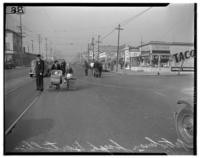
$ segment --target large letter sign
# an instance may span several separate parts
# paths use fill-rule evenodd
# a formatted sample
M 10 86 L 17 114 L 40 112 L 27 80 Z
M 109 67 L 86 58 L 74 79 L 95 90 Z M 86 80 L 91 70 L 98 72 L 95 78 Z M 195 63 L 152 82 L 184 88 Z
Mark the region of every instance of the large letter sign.
M 175 59 L 176 63 L 177 63 L 183 60 L 188 59 L 192 57 L 194 57 L 194 50 L 190 50 L 192 51 L 185 51 L 184 53 L 182 52 L 174 54 L 173 56 Z

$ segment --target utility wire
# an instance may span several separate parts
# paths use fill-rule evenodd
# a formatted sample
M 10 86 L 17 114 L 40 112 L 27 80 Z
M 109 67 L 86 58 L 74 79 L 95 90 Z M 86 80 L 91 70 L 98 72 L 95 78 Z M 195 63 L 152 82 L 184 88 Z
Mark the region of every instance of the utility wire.
M 101 40 L 103 40 L 113 33 L 115 30 L 114 28 L 113 30 L 102 37 Z
M 153 8 L 151 7 L 149 8 L 148 8 L 141 12 L 137 14 L 132 17 L 121 22 L 120 24 L 124 26 L 131 22 L 131 21 L 136 19 L 136 18 L 140 16 L 151 9 Z
M 149 11 L 152 7 L 148 8 L 141 12 L 137 14 L 132 17 L 125 20 L 120 23 L 121 24 L 124 26 L 131 22 L 133 20 L 134 20 L 145 13 L 145 12 Z M 115 30 L 114 28 L 113 30 L 102 37 L 101 40 L 103 40 L 112 34 Z

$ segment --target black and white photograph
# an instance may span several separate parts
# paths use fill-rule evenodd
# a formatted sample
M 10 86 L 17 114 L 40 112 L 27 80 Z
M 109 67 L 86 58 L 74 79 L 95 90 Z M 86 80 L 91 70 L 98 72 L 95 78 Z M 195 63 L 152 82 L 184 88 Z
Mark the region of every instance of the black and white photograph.
M 76 155 L 197 155 L 197 143 L 197 90 L 196 86 L 197 78 L 197 3 L 181 3 L 3 3 L 3 10 L 3 82 L 3 149 L 4 155 L 49 155 L 53 154 Z

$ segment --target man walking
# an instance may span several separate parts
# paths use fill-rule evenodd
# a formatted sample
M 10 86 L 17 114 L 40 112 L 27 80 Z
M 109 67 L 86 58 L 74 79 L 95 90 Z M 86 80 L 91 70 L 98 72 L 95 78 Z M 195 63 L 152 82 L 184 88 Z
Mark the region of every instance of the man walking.
M 84 64 L 85 72 L 85 76 L 88 76 L 88 73 L 89 65 L 87 61 L 85 61 Z
M 43 80 L 44 66 L 44 62 L 41 58 L 41 56 L 42 55 L 38 54 L 36 60 L 36 84 L 37 90 L 43 91 Z
M 99 69 L 98 67 L 99 71 L 99 76 L 101 79 L 102 75 L 103 66 L 101 62 L 99 62 Z
M 60 69 L 62 70 L 63 76 L 66 72 L 66 62 L 64 61 L 62 61 L 60 67 Z

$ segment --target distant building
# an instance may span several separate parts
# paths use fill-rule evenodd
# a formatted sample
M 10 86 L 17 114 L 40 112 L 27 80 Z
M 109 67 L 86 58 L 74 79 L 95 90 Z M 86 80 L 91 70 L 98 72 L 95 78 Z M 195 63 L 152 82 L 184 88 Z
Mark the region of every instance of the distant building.
M 100 47 L 99 45 L 100 54 L 103 53 L 105 53 L 107 57 L 107 60 L 116 60 L 117 56 L 117 46 L 109 45 L 101 45 Z M 122 58 L 123 58 L 123 50 L 125 46 L 126 45 L 121 45 L 119 48 L 119 59 Z
M 13 55 L 15 54 L 19 54 L 23 53 L 21 51 L 21 37 L 19 33 L 9 29 L 6 29 L 5 32 L 5 61 L 8 61 L 13 59 Z
M 117 55 L 117 46 L 109 45 L 100 45 L 99 48 L 100 51 L 99 56 L 99 60 L 102 62 L 105 69 L 109 69 L 113 70 L 114 66 L 116 65 Z M 122 66 L 124 63 L 123 50 L 125 47 L 125 45 L 121 45 L 120 47 L 119 45 L 119 54 L 118 58 L 119 60 L 119 64 Z
M 133 66 L 139 66 L 139 59 L 141 55 L 141 54 L 140 50 L 136 47 L 131 46 L 127 45 L 123 50 L 124 60 L 124 66 L 125 68 L 129 68 Z
M 32 54 L 28 52 L 25 53 L 25 51 L 24 47 L 22 51 L 21 46 L 22 43 L 21 38 L 22 40 L 20 33 L 17 32 L 10 29 L 6 29 L 5 32 L 5 50 L 4 54 L 5 56 L 5 60 L 4 58 L 5 63 L 9 62 L 13 62 L 16 66 L 21 65 L 30 65 L 31 60 L 33 60 L 36 56 L 36 54 Z

